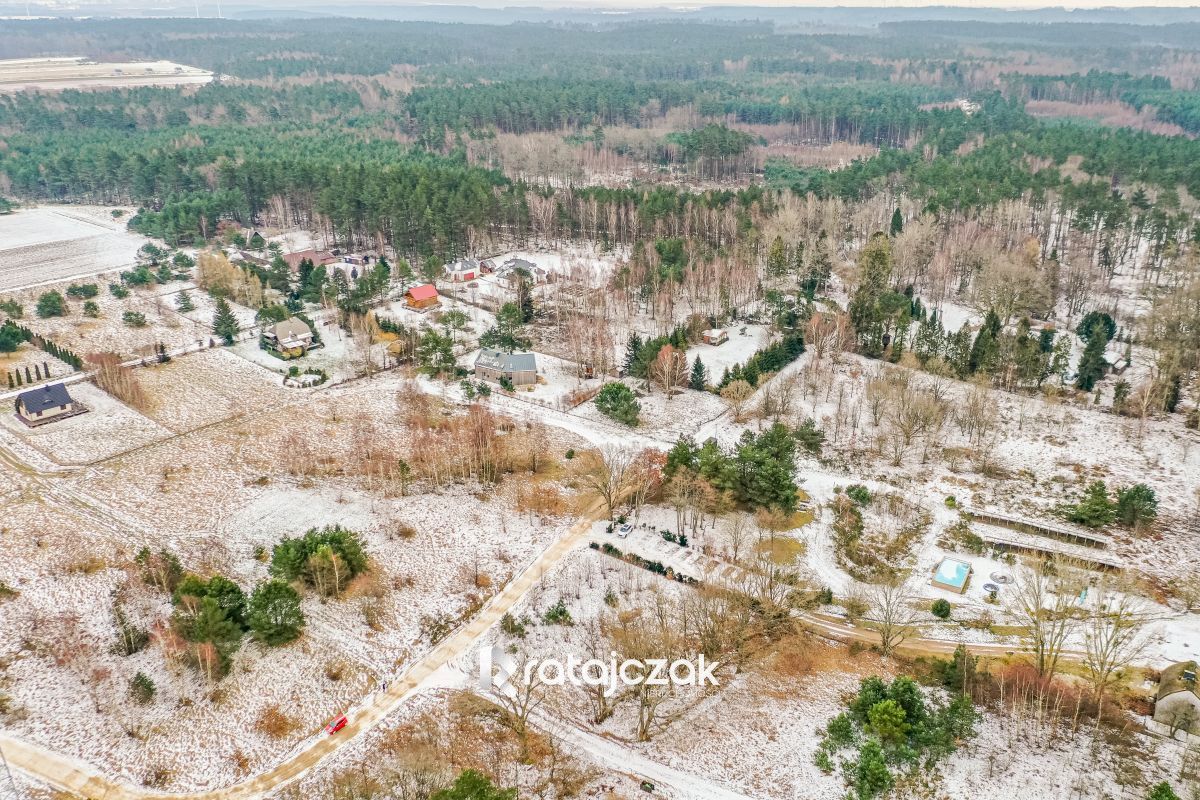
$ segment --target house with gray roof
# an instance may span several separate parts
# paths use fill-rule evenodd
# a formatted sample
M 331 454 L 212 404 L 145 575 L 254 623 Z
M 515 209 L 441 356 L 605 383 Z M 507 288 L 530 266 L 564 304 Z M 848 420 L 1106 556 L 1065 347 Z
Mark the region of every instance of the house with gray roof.
M 16 415 L 27 424 L 35 425 L 75 413 L 77 410 L 75 401 L 71 397 L 63 383 L 56 383 L 28 390 L 18 395 L 15 405 Z
M 534 353 L 508 353 L 494 348 L 484 348 L 475 361 L 474 374 L 477 379 L 498 383 L 504 378 L 515 386 L 537 384 L 536 360 Z

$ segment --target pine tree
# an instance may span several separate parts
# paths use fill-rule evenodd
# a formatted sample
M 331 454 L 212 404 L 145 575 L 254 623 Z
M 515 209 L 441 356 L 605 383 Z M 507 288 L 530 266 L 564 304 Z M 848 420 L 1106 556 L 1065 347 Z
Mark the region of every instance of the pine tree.
M 178 295 L 176 301 L 177 309 L 181 312 L 185 313 L 194 310 L 195 306 L 191 298 L 189 293 L 185 290 Z
M 1104 376 L 1107 366 L 1104 356 L 1108 340 L 1105 334 L 1104 323 L 1098 320 L 1094 325 L 1087 339 L 1085 348 L 1081 357 L 1078 368 L 1075 386 L 1083 391 L 1091 391 L 1099 380 Z
M 689 388 L 698 391 L 704 391 L 707 386 L 707 371 L 699 356 L 697 356 L 694 361 L 691 371 L 689 381 Z
M 213 329 L 216 334 L 222 337 L 226 345 L 232 345 L 237 335 L 240 331 L 240 326 L 228 303 L 225 298 L 221 297 L 216 300 L 216 308 L 213 320 Z
M 901 211 L 898 207 L 894 209 L 890 224 L 890 233 L 893 237 L 898 235 L 903 232 L 904 222 Z
M 643 341 L 637 333 L 631 334 L 626 347 L 624 366 L 624 372 L 627 374 L 632 374 L 636 364 L 637 364 L 644 346 Z
M 786 274 L 788 263 L 786 248 L 782 237 L 777 235 L 772 242 L 767 258 L 767 273 L 772 277 L 779 278 Z

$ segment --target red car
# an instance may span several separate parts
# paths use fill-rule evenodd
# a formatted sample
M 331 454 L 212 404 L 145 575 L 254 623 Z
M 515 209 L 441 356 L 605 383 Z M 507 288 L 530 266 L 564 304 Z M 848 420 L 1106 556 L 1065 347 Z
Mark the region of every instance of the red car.
M 339 731 L 346 726 L 348 721 L 346 715 L 342 715 L 331 721 L 325 728 L 326 732 L 331 735 Z

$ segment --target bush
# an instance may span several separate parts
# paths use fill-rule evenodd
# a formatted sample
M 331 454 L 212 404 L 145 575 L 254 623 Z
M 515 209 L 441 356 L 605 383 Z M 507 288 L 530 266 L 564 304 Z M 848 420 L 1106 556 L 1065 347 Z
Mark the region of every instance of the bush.
M 951 604 L 945 599 L 940 598 L 933 601 L 930 609 L 932 614 L 937 618 L 945 620 L 950 618 L 952 610 Z
M 1096 481 L 1088 486 L 1080 502 L 1066 508 L 1066 516 L 1069 521 L 1092 528 L 1098 528 L 1110 524 L 1116 516 L 1114 505 L 1109 498 L 1106 486 L 1103 481 Z
M 71 284 L 66 291 L 67 296 L 78 299 L 91 299 L 98 295 L 99 289 L 96 284 Z
M 12 319 L 18 319 L 23 317 L 23 306 L 17 300 L 10 298 L 0 302 L 0 312 L 2 312 Z
M 1125 527 L 1135 528 L 1152 521 L 1156 518 L 1158 502 L 1154 490 L 1144 483 L 1137 483 L 1118 490 L 1115 509 L 1117 518 Z
M 127 326 L 135 328 L 141 328 L 147 326 L 147 321 L 145 316 L 142 312 L 127 311 L 122 314 L 122 322 Z
M 109 290 L 112 296 L 118 299 L 124 299 L 130 296 L 130 291 L 122 285 L 117 283 L 109 283 Z
M 92 300 L 86 300 L 83 305 L 83 312 L 84 316 L 92 318 L 98 318 L 100 315 L 100 310 L 98 304 Z
M 129 692 L 134 701 L 141 705 L 147 705 L 153 702 L 156 692 L 156 686 L 151 678 L 139 670 L 130 681 L 129 688 Z
M 500 620 L 500 626 L 502 631 L 507 635 L 517 638 L 524 638 L 527 634 L 527 630 L 524 621 L 518 620 L 509 613 L 505 613 Z
M 563 600 L 559 599 L 554 605 L 547 609 L 543 616 L 543 620 L 546 624 L 573 625 L 573 619 Z
M 815 421 L 811 417 L 806 419 L 794 432 L 797 443 L 807 452 L 813 455 L 820 455 L 825 435 L 816 425 Z
M 66 312 L 66 303 L 63 295 L 56 291 L 50 291 L 39 296 L 36 307 L 36 312 L 39 317 L 44 318 L 65 316 Z
M 595 403 L 597 410 L 614 420 L 631 427 L 637 426 L 640 412 L 640 406 L 630 388 L 621 382 L 611 382 L 604 385 L 596 396 Z
M 871 495 L 869 490 L 863 484 L 853 484 L 845 489 L 845 494 L 859 506 L 867 506 L 871 501 Z

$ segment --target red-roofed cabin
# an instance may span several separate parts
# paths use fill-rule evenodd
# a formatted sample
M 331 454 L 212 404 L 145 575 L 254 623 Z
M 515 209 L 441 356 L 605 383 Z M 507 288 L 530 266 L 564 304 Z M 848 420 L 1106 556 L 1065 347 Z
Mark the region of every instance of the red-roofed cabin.
M 406 306 L 413 309 L 424 309 L 434 307 L 440 304 L 440 299 L 437 290 L 433 284 L 425 284 L 410 288 L 405 294 L 404 298 Z

